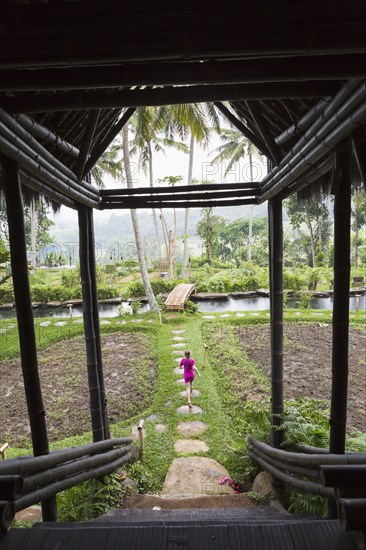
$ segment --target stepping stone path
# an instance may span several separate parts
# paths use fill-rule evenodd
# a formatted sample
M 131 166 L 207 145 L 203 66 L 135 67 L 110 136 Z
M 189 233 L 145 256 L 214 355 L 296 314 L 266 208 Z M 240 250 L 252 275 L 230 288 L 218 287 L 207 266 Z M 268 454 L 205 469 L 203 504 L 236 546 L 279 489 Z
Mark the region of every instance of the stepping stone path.
M 200 391 L 195 389 L 193 389 L 192 394 L 193 399 L 194 397 L 198 397 L 200 395 Z M 180 395 L 183 397 L 187 397 L 187 391 L 185 390 L 181 392 L 180 391 Z
M 166 475 L 161 496 L 167 498 L 201 497 L 207 495 L 235 494 L 233 488 L 226 484 L 220 485 L 218 482 L 221 477 L 230 475 L 226 468 L 214 460 L 206 457 L 190 456 L 176 458 L 172 463 Z M 175 442 L 174 449 L 177 454 L 207 453 L 210 449 L 204 441 L 192 438 L 203 433 L 209 428 L 207 424 L 199 420 L 188 420 L 178 423 L 177 430 L 185 439 L 180 439 Z M 193 403 L 190 409 L 187 403 L 175 409 L 177 413 L 185 416 L 202 414 L 204 410 L 199 406 Z M 172 356 L 179 353 L 180 357 L 173 357 L 174 362 L 180 362 L 182 355 L 182 350 L 172 349 Z M 162 424 L 155 424 L 155 431 L 160 434 L 166 430 L 166 426 Z M 171 348 L 188 348 L 188 343 L 172 343 Z M 191 397 L 195 399 L 201 395 L 200 390 L 194 389 Z M 173 369 L 174 374 L 182 375 L 182 370 L 178 366 Z M 184 385 L 184 377 L 174 380 L 180 386 Z M 179 392 L 181 397 L 187 399 L 187 392 L 184 390 Z M 181 334 L 185 330 L 172 330 L 172 335 Z M 133 428 L 133 437 L 138 437 L 137 428 Z M 172 336 L 173 340 L 184 340 L 184 337 Z M 164 406 L 171 407 L 172 401 L 167 401 Z M 156 416 L 152 415 L 146 420 L 155 420 Z M 205 316 L 205 318 L 216 318 L 213 316 Z
M 209 494 L 234 494 L 234 490 L 226 484 L 222 485 L 218 485 L 218 480 L 224 476 L 230 476 L 227 470 L 215 460 L 205 457 L 182 457 L 174 460 L 171 465 L 168 471 L 163 485 L 162 496 L 172 498 L 193 497 L 197 497 Z
M 199 406 L 193 405 L 192 406 L 190 409 L 188 405 L 184 405 L 182 406 L 177 408 L 176 411 L 179 414 L 200 414 L 203 412 L 201 408 Z
M 166 430 L 166 426 L 163 424 L 157 424 L 155 427 L 155 431 L 159 433 L 161 433 L 165 431 Z
M 197 440 L 183 439 L 184 440 L 179 440 L 175 442 L 174 447 L 175 451 L 179 454 L 189 454 L 193 453 L 206 452 L 208 451 L 208 447 L 204 441 Z
M 178 424 L 177 429 L 177 431 L 183 435 L 184 436 L 190 436 L 197 435 L 204 432 L 208 428 L 207 424 L 201 421 L 185 421 L 187 422 L 182 422 Z

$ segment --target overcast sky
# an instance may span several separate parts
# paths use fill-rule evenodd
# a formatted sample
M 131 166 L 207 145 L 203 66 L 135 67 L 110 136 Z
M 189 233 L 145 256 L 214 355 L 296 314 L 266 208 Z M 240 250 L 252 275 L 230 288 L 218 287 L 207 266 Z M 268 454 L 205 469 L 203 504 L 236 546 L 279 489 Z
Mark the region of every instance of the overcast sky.
M 222 143 L 219 136 L 213 134 L 210 140 L 209 146 L 206 150 L 196 144 L 195 149 L 193 173 L 193 177 L 200 181 L 208 180 L 218 183 L 224 182 L 228 183 L 250 181 L 249 163 L 249 159 L 245 158 L 239 163 L 235 167 L 230 173 L 225 176 L 227 164 L 226 162 L 216 165 L 212 165 L 212 160 L 217 153 L 209 154 Z M 154 161 L 154 182 L 167 176 L 183 176 L 182 185 L 186 184 L 186 180 L 188 171 L 188 155 L 177 151 L 173 149 L 168 149 L 165 154 L 155 154 Z M 77 222 L 77 212 L 62 206 L 60 212 L 55 216 L 54 221 L 57 224 Z M 133 167 L 134 187 L 142 187 L 150 185 L 147 178 L 139 168 L 137 157 L 132 159 Z M 253 159 L 254 168 L 253 173 L 254 182 L 262 179 L 266 173 L 266 169 L 264 157 Z M 122 182 L 114 182 L 109 176 L 105 176 L 105 186 L 108 188 L 124 187 L 126 185 Z M 102 211 L 94 210 L 94 219 L 100 221 L 109 219 L 110 211 Z

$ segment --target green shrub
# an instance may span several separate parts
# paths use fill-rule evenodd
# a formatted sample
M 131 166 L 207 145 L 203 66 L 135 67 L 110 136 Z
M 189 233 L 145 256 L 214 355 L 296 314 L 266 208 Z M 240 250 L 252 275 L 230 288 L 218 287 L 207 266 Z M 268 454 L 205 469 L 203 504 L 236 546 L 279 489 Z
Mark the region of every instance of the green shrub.
M 99 284 L 98 287 L 98 299 L 103 300 L 116 297 L 119 296 L 118 290 L 116 288 L 108 286 L 104 284 Z
M 129 284 L 125 293 L 130 297 L 130 296 L 134 297 L 139 296 L 143 296 L 145 293 L 144 284 L 140 281 L 134 281 Z
M 305 284 L 305 280 L 301 277 L 297 275 L 292 274 L 285 270 L 283 274 L 283 285 L 284 289 L 289 290 L 295 291 L 296 292 L 301 290 L 301 289 Z
M 74 268 L 72 269 L 63 269 L 61 275 L 62 286 L 63 286 L 67 288 L 72 288 L 77 286 L 80 285 L 80 272 L 79 268 Z
M 57 498 L 58 503 L 59 519 L 64 522 L 73 521 L 86 521 L 97 517 L 114 508 L 118 508 L 122 505 L 123 498 L 126 493 L 126 487 L 122 484 L 118 474 L 110 474 L 97 479 L 92 479 L 59 494 Z
M 14 296 L 13 287 L 11 283 L 5 283 L 0 286 L 0 303 L 10 303 L 14 302 Z

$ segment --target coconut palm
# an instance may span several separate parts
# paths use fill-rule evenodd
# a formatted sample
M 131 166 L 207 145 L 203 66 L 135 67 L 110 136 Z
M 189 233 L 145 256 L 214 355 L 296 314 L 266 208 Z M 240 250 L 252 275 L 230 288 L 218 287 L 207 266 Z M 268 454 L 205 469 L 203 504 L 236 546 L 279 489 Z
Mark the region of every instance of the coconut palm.
M 220 130 L 220 137 L 223 143 L 211 153 L 217 152 L 217 154 L 212 162 L 217 163 L 227 160 L 229 161 L 225 170 L 225 175 L 230 171 L 233 166 L 246 156 L 249 158 L 249 173 L 250 181 L 253 181 L 253 157 L 259 155 L 258 149 L 238 130 L 230 128 L 225 128 Z M 251 261 L 252 255 L 252 230 L 253 222 L 254 206 L 250 204 L 249 221 L 248 248 L 248 260 Z
M 159 110 L 154 107 L 139 107 L 136 111 L 131 120 L 134 132 L 133 145 L 130 151 L 130 155 L 139 153 L 139 163 L 145 175 L 148 174 L 150 187 L 154 187 L 153 156 L 154 153 L 164 153 L 164 147 L 172 147 L 185 153 L 188 153 L 188 148 L 184 143 L 176 141 L 160 134 L 163 128 L 163 120 L 159 115 Z M 157 217 L 156 210 L 152 208 L 156 244 L 157 258 L 161 259 L 161 248 L 158 222 Z
M 180 139 L 185 140 L 189 139 L 189 157 L 187 185 L 191 185 L 193 172 L 194 150 L 195 143 L 199 143 L 205 147 L 207 147 L 212 129 L 219 129 L 219 117 L 213 104 L 180 104 L 161 108 L 160 112 L 160 116 L 164 123 L 165 129 L 168 139 L 172 139 L 175 135 L 179 135 Z M 182 266 L 180 276 L 183 278 L 187 276 L 188 250 L 189 208 L 186 208 L 184 222 L 183 253 Z
M 151 310 L 158 311 L 159 307 L 157 303 L 151 286 L 146 263 L 144 247 L 143 241 L 141 235 L 137 214 L 135 209 L 130 210 L 135 239 L 136 248 L 140 269 L 140 271 L 147 299 Z M 133 188 L 133 178 L 131 168 L 129 141 L 129 127 L 127 123 L 123 128 L 122 133 L 123 162 L 127 185 L 128 189 Z

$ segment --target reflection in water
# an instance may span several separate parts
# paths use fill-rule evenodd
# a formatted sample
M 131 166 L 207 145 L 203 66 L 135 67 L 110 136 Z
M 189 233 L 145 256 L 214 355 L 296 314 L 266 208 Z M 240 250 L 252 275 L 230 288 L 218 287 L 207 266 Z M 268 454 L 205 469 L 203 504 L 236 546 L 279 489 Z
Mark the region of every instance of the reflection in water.
M 210 312 L 255 311 L 269 310 L 269 297 L 255 296 L 238 298 L 229 297 L 228 300 L 208 300 L 197 302 L 199 311 L 204 312 Z M 99 307 L 99 313 L 101 317 L 116 317 L 121 313 L 121 309 L 126 312 L 132 312 L 130 304 L 124 301 L 122 304 L 101 304 Z M 69 317 L 69 311 L 67 307 L 54 308 L 44 307 L 34 309 L 34 317 L 39 318 L 46 317 L 61 318 L 65 318 Z M 310 303 L 309 308 L 314 309 L 333 310 L 333 296 L 319 298 L 313 298 Z M 15 310 L 5 310 L 0 312 L 0 319 L 11 318 L 15 318 Z M 299 308 L 299 304 L 296 300 L 292 299 L 286 302 L 286 308 L 289 309 Z M 366 295 L 359 296 L 359 310 L 366 310 Z M 82 309 L 79 307 L 73 307 L 73 318 L 82 317 Z M 356 297 L 352 296 L 350 299 L 350 310 L 356 310 Z M 149 310 L 148 304 L 143 304 L 139 312 L 144 312 Z
M 227 301 L 218 301 L 212 300 L 199 302 L 199 311 L 206 312 L 244 311 L 258 311 L 269 310 L 270 306 L 269 297 L 256 296 L 254 297 L 236 298 L 229 297 Z M 333 296 L 327 296 L 329 297 L 313 298 L 310 302 L 309 309 L 315 309 L 332 310 L 333 306 Z M 286 309 L 295 309 L 299 308 L 299 302 L 293 299 L 286 301 Z M 364 295 L 359 298 L 359 309 L 362 310 L 366 309 L 366 295 Z M 355 310 L 356 306 L 356 299 L 353 295 L 350 299 L 350 310 Z

